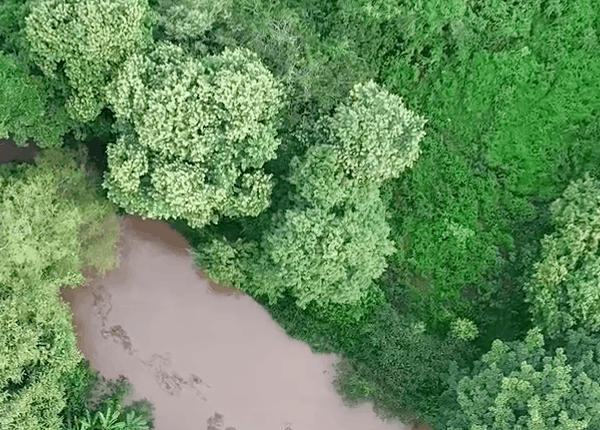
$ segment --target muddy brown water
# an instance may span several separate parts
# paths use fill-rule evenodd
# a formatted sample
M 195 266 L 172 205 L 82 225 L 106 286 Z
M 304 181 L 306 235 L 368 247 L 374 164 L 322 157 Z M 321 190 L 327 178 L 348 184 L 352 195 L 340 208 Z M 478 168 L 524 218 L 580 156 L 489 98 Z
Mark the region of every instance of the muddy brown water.
M 337 359 L 334 355 L 313 354 L 306 344 L 288 337 L 267 312 L 248 296 L 234 290 L 213 285 L 195 268 L 188 254 L 186 241 L 165 223 L 128 216 L 120 220 L 122 231 L 120 243 L 121 263 L 119 269 L 90 281 L 86 287 L 63 290 L 63 297 L 71 306 L 80 351 L 103 376 L 112 379 L 124 374 L 135 386 L 134 398 L 147 398 L 155 405 L 155 429 L 160 430 L 395 430 L 408 428 L 399 423 L 385 423 L 374 414 L 369 403 L 353 408 L 346 407 L 332 388 L 333 366 Z
M 38 147 L 32 144 L 28 144 L 28 146 L 24 147 L 20 147 L 16 145 L 13 141 L 6 139 L 0 139 L 0 164 L 6 163 L 12 161 L 18 161 L 32 163 L 34 158 L 40 151 Z

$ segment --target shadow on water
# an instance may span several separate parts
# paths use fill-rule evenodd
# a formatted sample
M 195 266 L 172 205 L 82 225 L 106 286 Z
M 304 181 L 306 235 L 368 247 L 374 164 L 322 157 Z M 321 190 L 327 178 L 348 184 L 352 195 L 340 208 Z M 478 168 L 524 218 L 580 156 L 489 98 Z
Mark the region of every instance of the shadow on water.
M 20 162 L 33 163 L 36 155 L 40 152 L 40 148 L 34 144 L 30 143 L 27 147 L 20 147 L 15 145 L 13 141 L 4 139 L 0 139 L 0 164 L 11 162 Z

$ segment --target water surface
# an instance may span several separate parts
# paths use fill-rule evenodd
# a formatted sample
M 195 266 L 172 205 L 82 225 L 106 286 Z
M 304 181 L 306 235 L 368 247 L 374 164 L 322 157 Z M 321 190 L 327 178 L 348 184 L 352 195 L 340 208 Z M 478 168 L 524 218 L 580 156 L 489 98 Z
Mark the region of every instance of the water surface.
M 313 354 L 306 344 L 289 338 L 265 310 L 249 297 L 234 290 L 213 285 L 195 268 L 188 254 L 186 241 L 165 223 L 128 216 L 121 220 L 122 233 L 120 243 L 121 267 L 102 277 L 91 280 L 88 286 L 63 292 L 64 298 L 71 306 L 80 351 L 103 376 L 111 379 L 124 375 L 134 384 L 136 398 L 148 398 L 155 406 L 155 429 L 162 430 L 395 430 L 406 428 L 398 424 L 384 423 L 373 413 L 370 404 L 351 409 L 345 406 L 332 387 L 332 365 L 338 359 L 333 355 Z

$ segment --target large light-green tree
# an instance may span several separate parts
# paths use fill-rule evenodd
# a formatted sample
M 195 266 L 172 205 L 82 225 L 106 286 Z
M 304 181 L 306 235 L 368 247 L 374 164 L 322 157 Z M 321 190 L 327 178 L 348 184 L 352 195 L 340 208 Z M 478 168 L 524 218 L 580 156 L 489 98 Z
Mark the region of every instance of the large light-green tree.
M 61 429 L 61 420 L 59 414 L 65 406 L 65 382 L 80 362 L 68 307 L 57 298 L 57 287 L 78 285 L 83 282 L 82 268 L 92 266 L 101 272 L 113 268 L 116 263 L 115 246 L 118 233 L 106 228 L 104 222 L 114 208 L 101 200 L 87 184 L 84 173 L 66 153 L 48 149 L 38 161 L 36 166 L 0 165 L 0 428 L 18 430 Z M 100 252 L 99 259 L 89 256 L 90 252 L 94 254 Z
M 105 182 L 109 198 L 130 213 L 148 217 L 167 219 L 182 219 L 195 229 L 217 220 L 219 216 L 256 216 L 270 204 L 271 177 L 262 171 L 263 163 L 275 157 L 279 141 L 276 136 L 275 119 L 282 101 L 282 88 L 255 55 L 245 50 L 225 50 L 221 55 L 198 59 L 173 44 L 165 42 L 157 45 L 155 50 L 147 56 L 134 56 L 128 60 L 109 90 L 108 99 L 118 121 L 121 132 L 119 139 L 108 147 L 108 170 Z
M 151 40 L 151 29 L 156 17 L 149 8 L 147 0 L 33 0 L 30 14 L 26 18 L 25 33 L 33 59 L 47 77 L 65 80 L 70 92 L 67 106 L 71 119 L 82 122 L 93 121 L 105 106 L 105 89 L 126 59 L 140 52 Z
M 563 193 L 550 207 L 551 219 L 556 231 L 542 239 L 542 260 L 535 265 L 532 279 L 526 288 L 534 323 L 543 329 L 545 333 L 554 336 L 572 327 L 581 327 L 594 332 L 600 330 L 600 260 L 598 254 L 600 235 L 600 182 L 587 175 L 585 178 L 572 182 Z
M 339 106 L 330 121 L 331 139 L 339 154 L 341 164 L 347 176 L 359 182 L 381 182 L 387 179 L 399 177 L 402 172 L 414 164 L 420 153 L 419 143 L 425 134 L 424 127 L 426 120 L 407 109 L 400 97 L 380 88 L 376 83 L 370 82 L 355 85 L 350 93 L 348 102 Z

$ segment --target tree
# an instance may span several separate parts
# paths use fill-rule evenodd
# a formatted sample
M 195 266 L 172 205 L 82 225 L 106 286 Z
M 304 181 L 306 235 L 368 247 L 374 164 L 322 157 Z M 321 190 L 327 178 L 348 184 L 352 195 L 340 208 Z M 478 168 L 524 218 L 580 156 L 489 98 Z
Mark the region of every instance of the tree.
M 205 248 L 195 252 L 196 262 L 218 281 L 225 281 L 255 295 L 267 296 L 271 303 L 288 294 L 295 297 L 297 305 L 304 309 L 311 301 L 323 306 L 331 304 L 350 304 L 360 302 L 386 267 L 386 258 L 395 251 L 388 237 L 390 229 L 386 221 L 386 209 L 379 195 L 379 186 L 382 181 L 398 175 L 400 171 L 412 164 L 419 153 L 418 144 L 423 135 L 424 121 L 402 106 L 400 99 L 370 83 L 365 85 L 357 84 L 351 98 L 352 105 L 340 107 L 332 118 L 324 118 L 320 126 L 325 126 L 325 141 L 309 148 L 303 158 L 296 157 L 292 160 L 288 180 L 290 187 L 289 205 L 274 213 L 260 243 L 240 240 L 233 243 L 217 238 Z
M 445 407 L 443 428 L 450 430 L 515 430 L 519 429 L 542 430 L 579 430 L 597 428 L 600 423 L 600 385 L 597 380 L 592 380 L 584 370 L 584 363 L 577 357 L 566 354 L 564 349 L 558 347 L 553 355 L 548 354 L 544 348 L 544 339 L 538 328 L 529 332 L 525 340 L 508 344 L 496 339 L 489 351 L 475 364 L 472 370 L 454 371 L 450 379 L 451 389 L 444 395 Z M 597 369 L 600 363 L 596 354 L 594 365 Z
M 378 277 L 382 274 L 386 266 L 386 257 L 392 254 L 394 250 L 392 243 L 388 238 L 389 228 L 385 220 L 385 207 L 375 186 L 356 188 L 348 198 L 331 211 L 320 207 L 299 208 L 285 212 L 264 239 L 263 246 L 266 265 L 274 273 L 255 292 L 264 293 L 265 288 L 290 291 L 297 299 L 297 304 L 301 307 L 312 301 L 325 305 L 329 303 L 353 303 L 361 300 Z
M 257 215 L 268 206 L 272 187 L 271 178 L 261 170 L 264 163 L 274 157 L 278 144 L 274 122 L 282 100 L 282 89 L 255 55 L 245 50 L 225 50 L 221 55 L 198 59 L 187 54 L 182 48 L 164 41 L 148 56 L 136 56 L 127 61 L 109 91 L 109 101 L 122 130 L 120 138 L 108 146 L 108 171 L 105 182 L 109 198 L 128 212 L 146 217 L 184 219 L 191 227 L 198 228 L 218 219 L 220 215 L 232 217 Z
M 2 175 L 0 181 L 0 323 L 2 330 L 0 342 L 0 428 L 25 430 L 45 428 L 58 430 L 60 423 L 58 414 L 65 405 L 61 380 L 80 360 L 71 326 L 69 310 L 57 301 L 56 292 L 57 285 L 79 284 L 83 279 L 78 271 L 80 263 L 77 252 L 77 231 L 81 218 L 78 209 L 58 199 L 58 185 L 52 172 L 30 168 L 20 168 L 9 177 Z
M 533 321 L 549 335 L 555 336 L 572 327 L 581 327 L 594 332 L 600 330 L 600 290 L 598 286 L 600 279 L 600 258 L 597 254 L 600 237 L 600 182 L 586 175 L 584 179 L 572 182 L 566 189 L 561 197 L 550 206 L 551 219 L 556 231 L 542 240 L 542 260 L 535 265 L 532 279 L 526 288 Z
M 470 341 L 474 339 L 479 335 L 479 331 L 476 325 L 471 320 L 464 318 L 458 318 L 452 322 L 451 327 L 451 335 L 459 339 L 466 341 Z
M 62 143 L 61 138 L 67 128 L 67 119 L 64 110 L 53 115 L 47 108 L 47 99 L 46 88 L 42 79 L 28 75 L 26 71 L 15 60 L 0 51 L 0 97 L 0 138 L 13 138 L 16 144 L 22 146 L 26 145 L 29 138 L 33 138 L 40 147 L 52 147 L 58 146 Z
M 70 89 L 70 95 L 67 106 L 71 119 L 85 123 L 94 120 L 105 106 L 105 89 L 126 59 L 142 50 L 151 40 L 150 31 L 154 18 L 148 6 L 147 0 L 35 0 L 26 21 L 25 33 L 34 60 L 47 77 L 64 79 Z
M 373 280 L 381 275 L 386 265 L 386 257 L 393 253 L 393 247 L 388 238 L 389 228 L 385 219 L 385 207 L 379 196 L 377 185 L 372 184 L 357 186 L 334 174 L 340 167 L 336 153 L 331 146 L 316 146 L 309 150 L 305 160 L 294 159 L 290 182 L 297 185 L 297 193 L 292 196 L 296 203 L 292 208 L 275 214 L 260 244 L 240 241 L 230 244 L 223 240 L 215 240 L 207 247 L 195 252 L 196 261 L 216 281 L 229 283 L 252 294 L 267 296 L 272 303 L 288 293 L 295 297 L 299 306 L 303 308 L 312 301 L 324 306 L 330 303 L 346 304 L 359 302 L 372 286 Z
M 107 243 L 95 227 L 102 224 L 112 207 L 97 201 L 98 197 L 86 184 L 83 173 L 66 152 L 55 150 L 46 150 L 34 166 L 17 166 L 3 165 L 0 169 L 0 326 L 2 330 L 0 336 L 0 428 L 18 430 L 61 429 L 61 420 L 59 414 L 65 406 L 65 384 L 80 362 L 68 307 L 57 299 L 57 287 L 80 285 L 84 280 L 81 271 L 84 266 L 98 264 L 97 270 L 108 269 L 115 262 L 114 258 L 107 261 L 89 260 L 86 256 L 90 245 L 87 239 L 100 237 L 102 243 Z M 106 248 L 113 253 L 117 236 L 109 234 L 113 241 Z
M 351 178 L 359 182 L 381 182 L 390 178 L 396 178 L 406 169 L 412 166 L 420 154 L 419 143 L 425 134 L 423 128 L 426 121 L 405 107 L 400 97 L 390 93 L 371 82 L 355 85 L 350 94 L 348 103 L 339 106 L 330 121 L 331 138 L 339 153 L 340 160 L 346 174 Z
M 178 42 L 190 42 L 201 40 L 204 36 L 212 27 L 217 19 L 223 19 L 228 17 L 231 5 L 229 0 L 160 0 L 157 5 L 157 9 L 159 13 L 158 25 L 168 40 L 172 40 Z
M 295 168 L 289 181 L 299 184 L 296 206 L 278 213 L 271 219 L 271 225 L 260 243 L 239 241 L 232 243 L 218 239 L 194 252 L 196 261 L 214 281 L 229 283 L 252 294 L 267 296 L 272 303 L 288 293 L 295 297 L 299 306 L 304 308 L 307 304 L 314 301 L 324 306 L 330 303 L 346 304 L 359 302 L 372 286 L 373 280 L 381 275 L 386 265 L 386 259 L 393 251 L 392 243 L 388 240 L 389 228 L 386 222 L 385 206 L 381 200 L 376 184 L 353 186 L 343 182 L 337 182 L 328 167 L 338 167 L 336 156 L 331 147 L 312 147 L 305 163 L 295 160 Z M 311 182 L 298 182 L 302 178 L 310 178 Z M 324 186 L 313 188 L 311 193 L 311 184 Z M 324 159 L 320 157 L 323 152 L 327 153 Z M 316 172 L 312 178 L 308 172 Z

